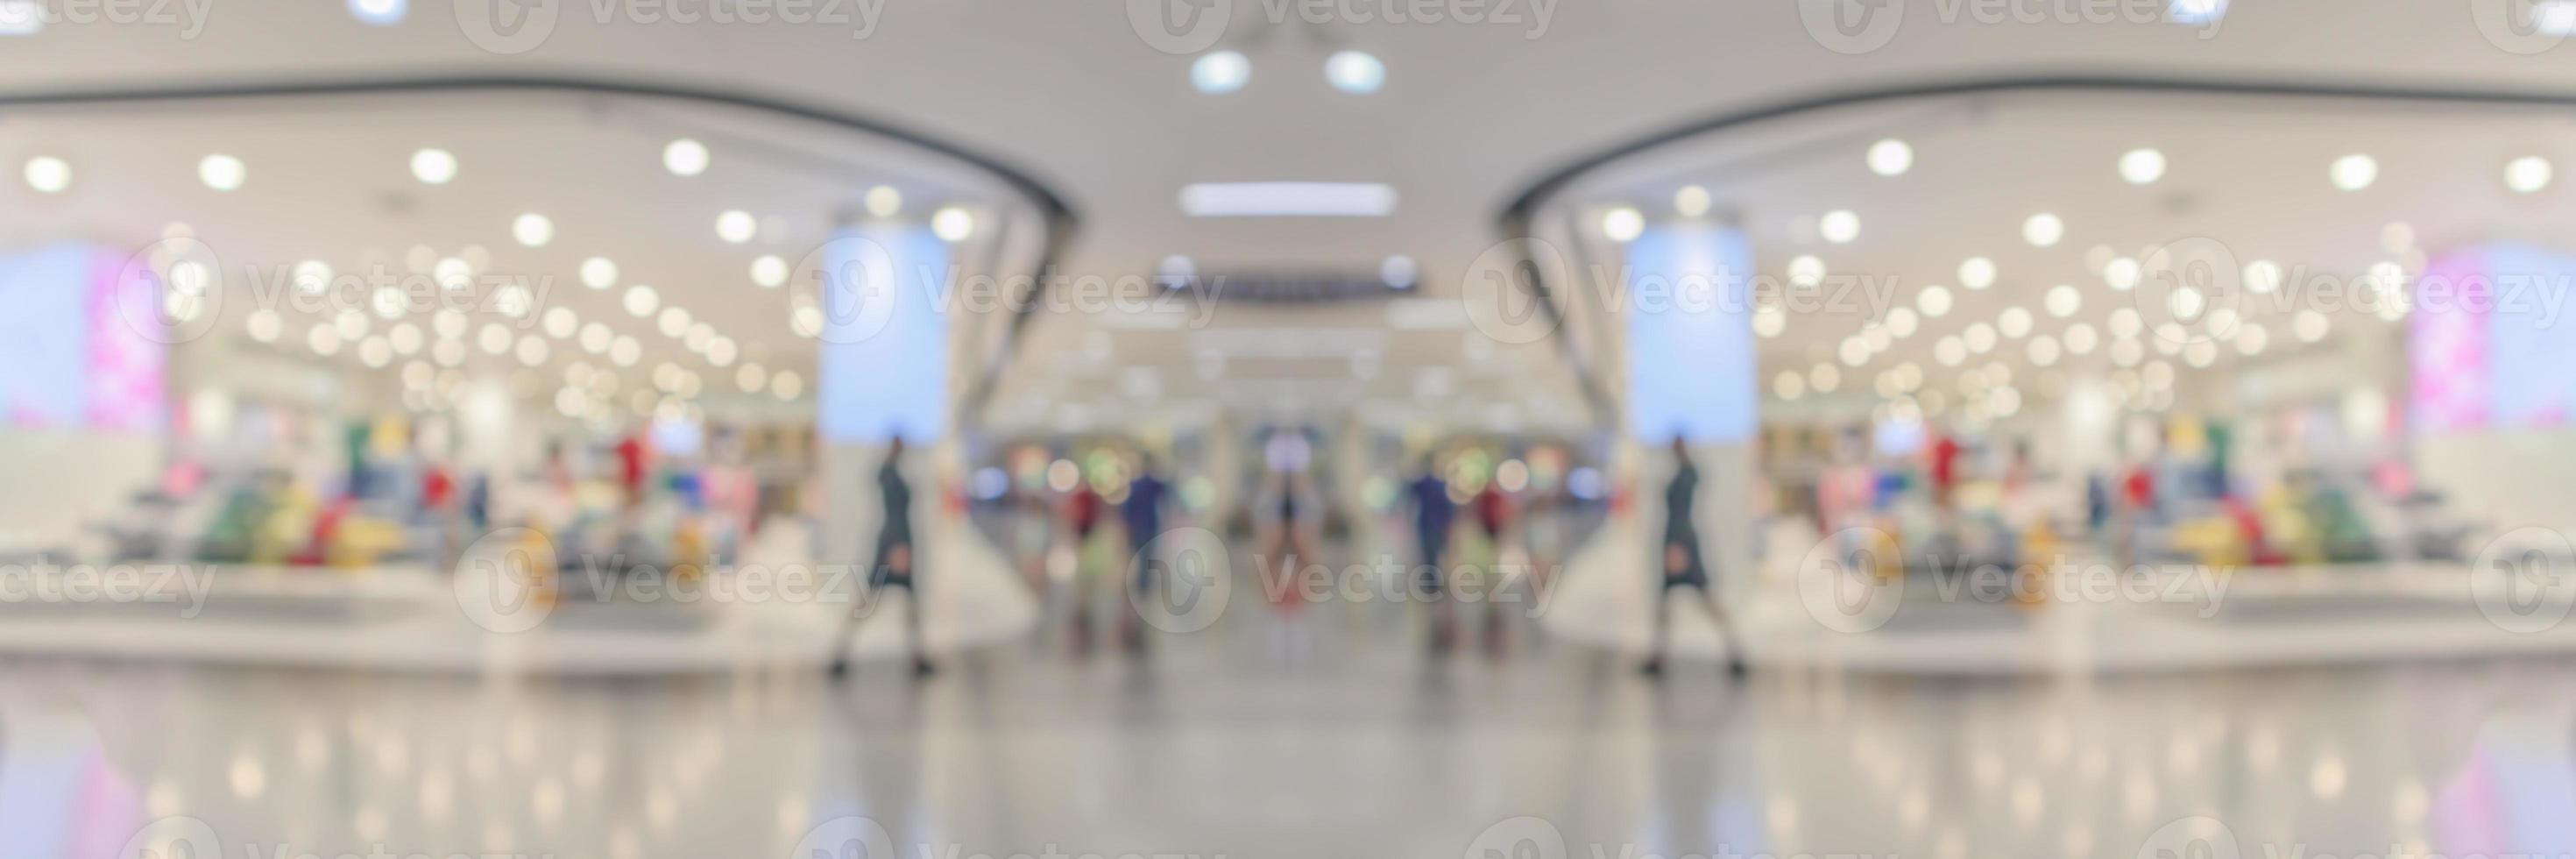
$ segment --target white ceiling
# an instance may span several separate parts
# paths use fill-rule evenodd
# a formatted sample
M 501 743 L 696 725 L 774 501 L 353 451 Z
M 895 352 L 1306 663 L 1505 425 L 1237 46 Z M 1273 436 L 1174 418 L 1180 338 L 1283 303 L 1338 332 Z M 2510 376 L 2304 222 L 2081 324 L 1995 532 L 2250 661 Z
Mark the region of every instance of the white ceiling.
M 2047 359 L 2056 370 L 2115 367 L 2111 318 L 2126 309 L 2149 327 L 2177 321 L 2154 284 L 2157 248 L 2216 264 L 2206 290 L 2244 322 L 2265 327 L 2269 343 L 2250 356 L 2236 347 L 2233 326 L 2206 369 L 2220 374 L 2338 344 L 2338 335 L 2312 346 L 2293 336 L 2293 316 L 2303 308 L 2324 311 L 2341 339 L 2388 343 L 2394 327 L 2361 300 L 2304 296 L 2298 285 L 2321 278 L 2361 287 L 2373 265 L 2392 262 L 2411 275 L 2445 251 L 2495 242 L 2576 247 L 2576 191 L 2565 178 L 2576 165 L 2576 119 L 2554 109 L 2247 96 L 2038 93 L 1935 99 L 1842 111 L 1774 123 L 1629 159 L 1569 193 L 1567 207 L 1592 228 L 1610 207 L 1632 206 L 1655 220 L 1687 222 L 1674 211 L 1676 189 L 1696 184 L 1710 191 L 1712 219 L 1743 225 L 1766 285 L 1785 284 L 1791 259 L 1814 255 L 1829 273 L 1820 288 L 1802 291 L 1778 335 L 1761 341 L 1767 391 L 1778 374 L 1838 364 L 1842 395 L 1867 405 L 1876 375 L 1911 363 L 1938 389 L 1966 370 L 2001 361 L 2023 381 L 2039 377 L 2027 342 L 2088 324 L 2100 337 L 2091 354 Z M 1952 367 L 1938 360 L 1938 341 L 1981 324 L 1994 327 L 2015 306 L 2035 321 L 2029 332 Z M 1839 356 L 1842 340 L 1862 335 L 1900 306 L 1923 320 L 1911 336 L 1895 336 L 1856 366 Z M 2506 163 L 2528 155 L 2550 160 L 2558 177 L 2538 193 L 2516 193 L 2503 182 Z M 2356 152 L 2373 158 L 2379 178 L 2363 191 L 2340 190 L 2329 179 L 2329 164 Z M 2124 153 L 2145 146 L 2165 156 L 2163 177 L 2143 186 L 2122 180 L 2116 167 Z M 1893 177 L 1872 173 L 1865 154 L 1880 139 L 1902 140 L 1914 154 L 1910 170 Z M 1855 213 L 1863 224 L 1858 238 L 1841 245 L 1818 236 L 1817 217 L 1836 208 Z M 2245 264 L 2273 261 L 2291 285 L 2268 295 L 2239 290 Z M 2116 256 L 2141 261 L 2149 285 L 2119 290 L 2097 263 Z M 2023 223 L 2039 212 L 2057 216 L 2065 232 L 2051 247 L 2025 241 Z M 1972 256 L 1992 261 L 1996 280 L 1985 289 L 1964 288 L 1959 269 Z M 2045 296 L 2058 285 L 2073 286 L 2081 307 L 2063 319 L 2048 311 Z M 1955 299 L 1945 316 L 1923 319 L 1920 294 L 1936 285 Z M 2153 337 L 2142 337 L 2145 357 L 2191 372 L 2183 352 L 2160 352 Z
M 1253 58 L 1252 84 L 1231 96 L 1202 96 L 1187 85 L 1189 57 L 1160 53 L 1135 32 L 1124 4 L 890 0 L 864 39 L 844 25 L 681 25 L 591 20 L 599 4 L 566 2 L 548 40 L 524 54 L 494 55 L 463 36 L 449 3 L 416 0 L 405 23 L 385 28 L 359 24 L 336 3 L 215 5 L 194 39 L 168 27 L 58 25 L 37 36 L 6 39 L 9 89 L 22 91 L 140 83 L 300 80 L 462 73 L 559 74 L 656 80 L 820 102 L 964 143 L 1018 165 L 1064 193 L 1085 224 L 1065 263 L 1069 272 L 1117 276 L 1148 272 L 1163 255 L 1189 254 L 1205 269 L 1230 267 L 1370 269 L 1390 253 L 1419 259 L 1428 295 L 1450 294 L 1472 259 L 1494 242 L 1493 216 L 1519 187 L 1566 161 L 1690 118 L 1794 96 L 1952 77 L 2067 71 L 2567 90 L 2576 45 L 2520 55 L 2481 36 L 2479 4 L 2368 0 L 2333 3 L 2239 2 L 2216 31 L 2159 24 L 1982 23 L 1942 20 L 1942 12 L 1981 4 L 1904 3 L 1905 23 L 1883 47 L 1853 56 L 1819 45 L 1801 16 L 1827 0 L 1751 3 L 1610 0 L 1557 6 L 1546 30 L 1531 39 L 1525 26 L 1347 24 L 1262 26 L 1269 3 L 1239 2 L 1225 42 Z M 1178 214 L 1174 195 L 1187 182 L 1262 179 L 1378 181 L 1394 184 L 1402 200 L 1395 217 L 1363 220 L 1191 219 Z M 1321 79 L 1323 57 L 1344 46 L 1383 56 L 1390 74 L 1384 92 L 1362 97 L 1333 92 Z M 1041 322 L 1024 361 L 1047 361 L 1085 345 L 1091 329 L 1130 330 L 1093 314 Z M 1122 356 L 1155 356 L 1165 377 L 1192 379 L 1190 350 L 1137 347 Z M 1921 182 L 1943 183 L 1944 142 L 1925 141 Z M 1292 310 L 1249 308 L 1219 324 L 1261 326 Z M 1368 310 L 1340 309 L 1333 324 L 1385 331 Z M 2201 144 L 2172 128 L 2177 165 Z M 1385 379 L 1404 377 L 1397 348 L 1390 347 Z M 1548 398 L 1571 395 L 1556 380 L 1538 380 Z M 1423 355 L 1453 368 L 1476 355 Z M 2082 225 L 2068 244 L 2090 244 Z

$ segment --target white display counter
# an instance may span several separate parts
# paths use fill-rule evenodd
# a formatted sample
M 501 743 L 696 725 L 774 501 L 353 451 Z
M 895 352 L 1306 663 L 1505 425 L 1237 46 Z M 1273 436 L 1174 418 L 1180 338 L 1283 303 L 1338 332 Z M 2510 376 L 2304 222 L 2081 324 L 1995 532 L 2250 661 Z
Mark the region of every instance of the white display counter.
M 646 604 L 563 600 L 527 631 L 497 632 L 476 623 L 461 604 L 454 576 L 443 570 L 394 566 L 354 570 L 218 568 L 200 573 L 206 577 L 201 610 L 189 611 L 187 603 L 20 597 L 0 604 L 0 653 L 403 671 L 557 674 L 656 674 L 767 670 L 819 670 L 830 662 L 850 604 L 774 596 L 721 598 L 709 587 L 688 598 Z M 930 535 L 923 579 L 924 639 L 934 655 L 1015 639 L 1036 625 L 1037 604 L 1002 556 L 968 525 L 955 522 Z M 862 621 L 852 652 L 861 664 L 904 654 L 903 609 L 899 592 Z M 797 561 L 773 556 L 747 562 L 773 571 Z M 738 575 L 733 567 L 710 570 L 709 579 Z
M 2330 568 L 2239 568 L 2229 573 L 2220 598 L 2151 603 L 2118 599 L 2055 602 L 2042 606 L 1908 596 L 1883 622 L 1863 631 L 1839 630 L 1808 611 L 1787 564 L 1740 588 L 1738 614 L 1749 661 L 1758 669 L 1826 669 L 1930 675 L 2080 674 L 2576 653 L 2576 614 L 2529 632 L 2516 632 L 2483 611 L 2472 588 L 2497 584 L 2459 565 L 2359 565 Z M 1648 550 L 1650 536 L 1633 517 L 1613 517 L 1573 556 L 1539 625 L 1566 640 L 1642 655 L 1650 642 L 1657 583 Z M 1685 591 L 1674 607 L 1671 651 L 1676 657 L 1716 660 L 1723 647 L 1695 594 Z

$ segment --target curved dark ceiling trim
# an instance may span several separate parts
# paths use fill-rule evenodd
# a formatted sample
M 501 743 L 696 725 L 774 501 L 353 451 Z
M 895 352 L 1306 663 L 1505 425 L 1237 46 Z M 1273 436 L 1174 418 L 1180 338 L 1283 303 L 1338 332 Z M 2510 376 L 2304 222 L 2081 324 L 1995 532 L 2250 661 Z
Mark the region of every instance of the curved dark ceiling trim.
M 551 74 L 547 75 L 440 75 L 348 80 L 117 86 L 0 92 L 0 107 L 9 106 L 307 96 L 453 92 L 482 90 L 534 91 L 650 97 L 710 103 L 788 116 L 859 131 L 940 153 L 991 173 L 1042 207 L 1053 225 L 1070 229 L 1079 219 L 1062 196 L 1030 174 L 998 158 L 963 145 L 890 122 L 808 102 L 713 88 L 655 82 Z
M 1832 109 L 1911 99 L 2000 93 L 2066 91 L 2295 97 L 2576 107 L 2576 94 L 2525 90 L 2390 86 L 2355 83 L 2316 83 L 2172 78 L 2110 74 L 2037 74 L 2025 73 L 1803 95 L 1689 120 L 1579 156 L 1523 187 L 1496 217 L 1504 241 L 1532 236 L 1531 219 L 1539 205 L 1568 185 L 1611 163 L 1696 137 L 1769 121 Z M 1537 279 L 1535 270 L 1530 285 L 1539 306 L 1554 322 L 1555 341 L 1575 367 L 1578 385 L 1606 424 L 1616 402 L 1564 335 L 1564 318 L 1547 296 L 1556 287 Z
M 858 131 L 938 153 L 991 174 L 1040 207 L 1045 224 L 1034 269 L 1041 285 L 1064 253 L 1081 220 L 1063 196 L 1032 175 L 992 155 L 890 122 L 808 102 L 750 93 L 668 83 L 550 74 L 546 75 L 435 75 L 351 80 L 112 86 L 0 92 L 0 107 L 249 98 L 489 91 L 529 91 L 642 97 L 698 102 L 770 113 Z M 965 393 L 962 413 L 973 414 L 991 394 L 1017 340 L 1040 301 L 1027 300 L 1011 322 L 1010 341 Z
M 1503 210 L 1497 220 L 1507 231 L 1524 222 L 1535 207 L 1549 196 L 1588 173 L 1619 160 L 1686 139 L 1751 124 L 1830 109 L 1909 99 L 2011 92 L 2104 91 L 2132 93 L 2310 97 L 2370 100 L 2449 102 L 2541 106 L 2576 106 L 2576 93 L 2474 88 L 2411 87 L 2348 83 L 2273 82 L 2088 74 L 2059 75 L 2029 74 L 1849 90 L 1795 97 L 1687 121 L 1577 157 L 1524 187 Z

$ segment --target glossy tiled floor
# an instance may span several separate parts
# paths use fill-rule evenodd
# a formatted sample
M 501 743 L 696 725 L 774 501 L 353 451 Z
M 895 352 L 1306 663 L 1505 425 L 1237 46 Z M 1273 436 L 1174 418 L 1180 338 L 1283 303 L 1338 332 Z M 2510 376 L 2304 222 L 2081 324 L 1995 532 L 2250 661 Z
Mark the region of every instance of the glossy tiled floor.
M 919 685 L 880 667 L 838 687 L 814 676 L 511 683 L 396 676 L 20 661 L 0 665 L 0 858 L 140 855 L 128 841 L 154 817 L 192 817 L 232 855 L 314 854 L 811 857 L 794 847 L 820 824 L 855 815 L 882 825 L 900 857 L 1175 854 L 1241 857 L 1648 856 L 1844 853 L 1914 856 L 2127 856 L 2208 836 L 2246 856 L 2428 850 L 2448 855 L 2576 852 L 2576 665 L 2496 662 L 2074 682 L 1915 680 L 1769 673 L 1728 685 L 1707 664 L 1683 663 L 1658 686 L 1623 662 L 1512 630 L 1498 656 L 1470 647 L 1445 660 L 1426 659 L 1407 615 L 1387 606 L 1316 605 L 1287 622 L 1267 608 L 1236 612 L 1204 634 L 1158 638 L 1146 659 L 1068 653 L 1060 625 L 1045 640 L 948 660 L 943 673 Z

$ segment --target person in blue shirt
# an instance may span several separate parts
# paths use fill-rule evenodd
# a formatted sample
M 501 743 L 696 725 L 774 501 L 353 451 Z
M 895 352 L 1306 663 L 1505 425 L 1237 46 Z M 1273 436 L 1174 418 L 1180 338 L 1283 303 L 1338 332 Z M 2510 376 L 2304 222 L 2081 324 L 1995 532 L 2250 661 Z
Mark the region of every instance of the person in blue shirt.
M 1417 586 L 1418 594 L 1435 605 L 1434 649 L 1445 649 L 1454 641 L 1456 619 L 1445 593 L 1446 574 L 1442 565 L 1456 511 L 1448 485 L 1438 473 L 1434 456 L 1426 455 L 1422 461 L 1421 473 L 1408 484 L 1407 494 L 1413 509 L 1413 520 L 1422 567 Z
M 1148 455 L 1140 461 L 1139 473 L 1128 482 L 1126 498 L 1119 504 L 1119 513 L 1126 532 L 1131 559 L 1131 594 L 1143 594 L 1153 587 L 1153 560 L 1149 552 L 1164 529 L 1164 511 L 1170 497 L 1170 485 L 1157 476 L 1154 460 Z M 1130 649 L 1142 646 L 1141 617 L 1131 608 L 1122 623 L 1121 638 Z

